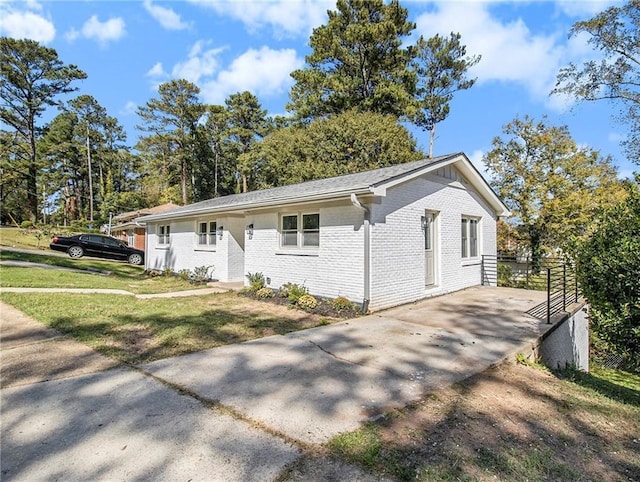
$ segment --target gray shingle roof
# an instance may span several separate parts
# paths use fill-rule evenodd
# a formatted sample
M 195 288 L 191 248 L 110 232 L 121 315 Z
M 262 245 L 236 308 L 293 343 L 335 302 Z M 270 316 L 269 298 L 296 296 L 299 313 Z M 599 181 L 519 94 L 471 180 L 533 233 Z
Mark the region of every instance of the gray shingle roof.
M 448 160 L 461 154 L 451 154 L 442 156 L 356 173 L 273 188 L 245 193 L 225 196 L 211 199 L 188 205 L 160 214 L 141 217 L 141 221 L 169 218 L 210 211 L 224 211 L 238 209 L 246 209 L 257 206 L 299 201 L 328 198 L 354 192 L 360 193 L 378 185 L 409 174 L 426 166 Z

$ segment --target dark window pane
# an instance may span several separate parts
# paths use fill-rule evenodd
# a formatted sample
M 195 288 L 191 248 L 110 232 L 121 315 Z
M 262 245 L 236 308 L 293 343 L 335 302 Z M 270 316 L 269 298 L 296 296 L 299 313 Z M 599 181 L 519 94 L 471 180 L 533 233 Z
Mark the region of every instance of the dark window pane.
M 283 216 L 282 219 L 282 227 L 283 231 L 290 230 L 297 230 L 297 215 L 292 215 L 294 216 Z
M 308 215 L 303 215 L 303 230 L 315 230 L 319 229 L 319 214 L 306 214 Z

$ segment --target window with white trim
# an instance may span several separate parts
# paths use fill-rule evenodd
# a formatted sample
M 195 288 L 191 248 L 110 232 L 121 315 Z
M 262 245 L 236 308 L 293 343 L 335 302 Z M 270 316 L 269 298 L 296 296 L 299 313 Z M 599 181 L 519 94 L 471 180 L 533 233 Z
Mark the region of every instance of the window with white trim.
M 161 225 L 159 226 L 158 227 L 158 245 L 161 246 L 166 246 L 170 244 L 170 225 Z
M 320 235 L 319 213 L 300 213 L 296 214 L 290 214 L 282 215 L 280 227 L 281 236 L 280 241 L 281 247 L 289 248 L 298 247 L 311 248 L 315 248 L 319 247 Z
M 479 219 L 470 217 L 462 217 L 461 224 L 461 257 L 464 259 L 474 258 L 478 257 L 478 231 Z
M 196 239 L 196 243 L 198 247 L 215 247 L 216 245 L 217 223 L 214 221 L 199 221 L 195 224 L 197 225 Z

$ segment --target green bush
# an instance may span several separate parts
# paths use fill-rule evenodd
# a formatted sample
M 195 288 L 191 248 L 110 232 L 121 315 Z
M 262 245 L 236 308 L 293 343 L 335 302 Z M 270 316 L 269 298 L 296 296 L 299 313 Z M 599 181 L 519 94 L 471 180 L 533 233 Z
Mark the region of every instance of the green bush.
M 513 272 L 511 268 L 506 264 L 498 263 L 498 277 L 497 282 L 499 287 L 512 287 L 516 285 L 513 278 Z
M 212 280 L 212 273 L 215 267 L 213 266 L 202 265 L 204 266 L 199 266 L 194 268 L 189 274 L 189 281 L 193 283 L 203 283 Z
M 279 296 L 283 297 L 287 297 L 292 303 L 296 303 L 300 297 L 308 293 L 308 289 L 304 285 L 300 285 L 295 283 L 285 283 L 280 287 L 279 292 Z
M 181 280 L 186 281 L 188 281 L 190 276 L 190 271 L 187 269 L 183 269 L 178 272 L 178 276 Z
M 256 296 L 261 299 L 264 299 L 273 298 L 275 295 L 274 291 L 271 288 L 265 287 L 262 288 L 256 291 Z
M 635 181 L 624 184 L 628 194 L 626 199 L 605 212 L 591 236 L 577 246 L 577 272 L 580 285 L 591 306 L 591 328 L 613 353 L 623 356 L 630 361 L 632 369 L 640 371 L 640 278 L 638 274 L 640 270 L 640 175 L 636 175 Z
M 249 282 L 251 291 L 256 292 L 266 286 L 266 282 L 264 274 L 260 272 L 255 273 L 248 273 L 246 276 Z
M 351 310 L 353 309 L 353 305 L 349 299 L 343 296 L 339 296 L 332 301 L 332 307 L 337 311 Z
M 298 298 L 296 303 L 300 308 L 305 309 L 313 309 L 317 307 L 318 303 L 316 299 L 316 298 L 311 295 L 307 294 L 304 294 Z

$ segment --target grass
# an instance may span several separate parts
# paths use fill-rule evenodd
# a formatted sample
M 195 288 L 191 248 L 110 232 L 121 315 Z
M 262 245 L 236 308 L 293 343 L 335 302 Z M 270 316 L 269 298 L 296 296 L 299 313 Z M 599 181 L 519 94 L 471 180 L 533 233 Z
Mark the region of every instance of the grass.
M 16 307 L 37 320 L 92 347 L 101 353 L 127 363 L 137 364 L 276 334 L 282 334 L 326 323 L 325 319 L 296 310 L 283 309 L 279 310 L 259 302 L 238 297 L 236 293 L 228 293 L 180 298 L 141 300 L 125 296 L 107 295 L 51 294 L 32 293 L 28 294 L 4 293 L 0 295 L 1 300 Z
M 38 230 L 30 230 L 13 227 L 0 227 L 0 246 L 28 249 L 38 249 L 47 250 L 52 236 L 45 236 L 44 234 L 40 234 L 40 240 L 35 233 L 43 233 Z
M 505 363 L 447 389 L 443 389 L 404 409 L 394 411 L 378 422 L 366 424 L 358 430 L 336 436 L 328 445 L 329 453 L 376 474 L 396 480 L 443 481 L 499 480 L 504 481 L 543 480 L 584 481 L 588 480 L 617 481 L 640 480 L 640 375 L 595 367 L 591 374 L 567 370 L 557 376 L 546 370 L 514 363 Z
M 43 268 L 4 266 L 0 267 L 0 287 L 28 287 L 45 288 L 49 287 L 66 288 L 86 288 L 123 289 L 137 294 L 152 293 L 160 293 L 195 289 L 199 287 L 177 277 L 170 276 L 150 277 L 144 274 L 142 267 L 123 263 L 86 258 L 76 260 L 64 257 L 51 256 L 44 254 L 23 253 L 2 250 L 0 254 L 0 260 L 24 261 L 68 268 L 87 270 L 87 273 L 81 273 Z M 108 276 L 101 275 L 102 272 L 109 272 Z

